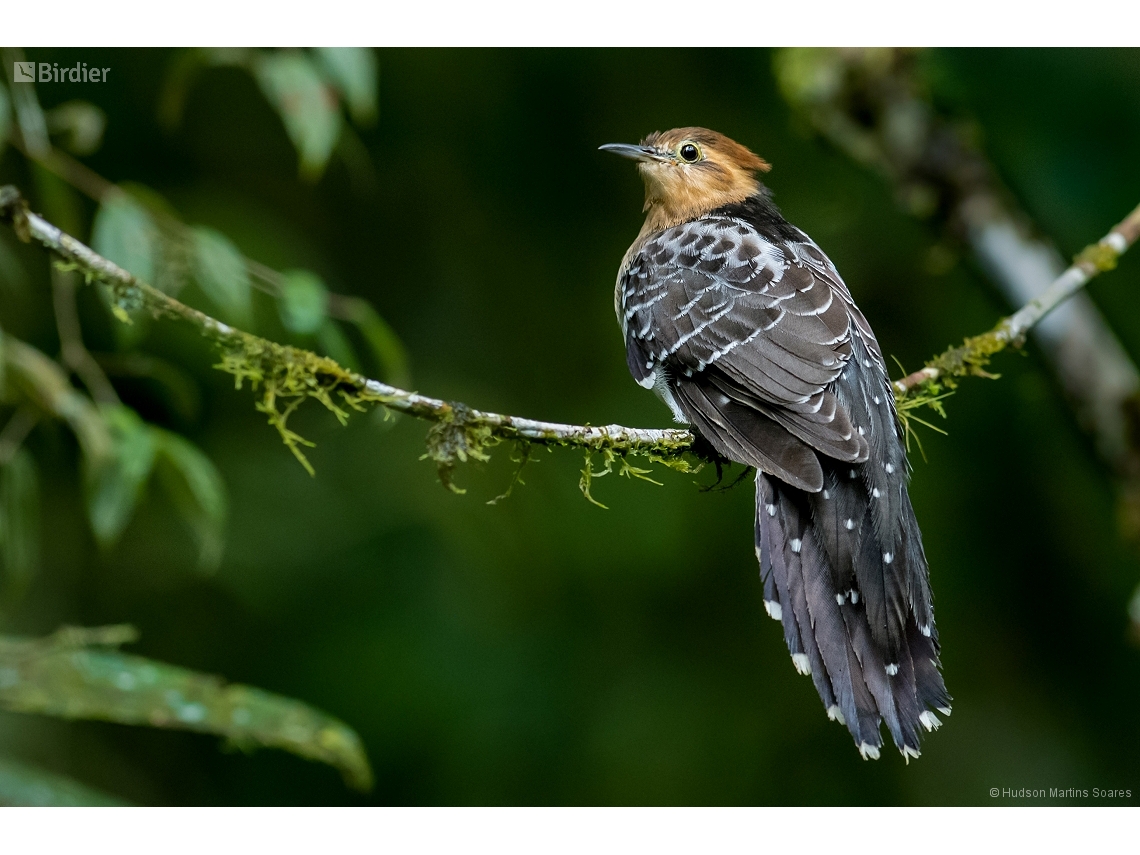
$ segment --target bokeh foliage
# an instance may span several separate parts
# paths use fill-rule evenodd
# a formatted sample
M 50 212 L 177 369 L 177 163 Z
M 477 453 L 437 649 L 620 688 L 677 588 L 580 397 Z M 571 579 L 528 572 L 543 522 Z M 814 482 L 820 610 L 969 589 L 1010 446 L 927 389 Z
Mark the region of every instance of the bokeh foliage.
M 1117 537 L 1110 485 L 1035 354 L 1002 357 L 1000 382 L 967 386 L 949 404 L 949 437 L 929 436 L 911 487 L 931 563 L 954 715 L 908 768 L 892 756 L 866 765 L 789 664 L 777 628 L 764 617 L 751 542 L 749 487 L 703 494 L 688 476 L 665 471 L 662 488 L 633 479 L 596 480 L 591 491 L 608 512 L 581 500 L 579 454 L 538 452 L 509 498 L 488 507 L 513 477 L 507 453 L 464 473 L 465 497 L 442 491 L 422 455 L 423 426 L 356 418 L 345 430 L 316 410 L 294 416 L 318 476 L 309 478 L 213 364 L 217 358 L 194 332 L 139 316 L 129 328 L 110 318 L 96 291 L 77 292 L 87 342 L 112 378 L 123 408 L 66 409 L 90 434 L 82 445 L 55 420 L 34 429 L 0 482 L 4 507 L 39 508 L 38 560 L 3 631 L 42 637 L 61 624 L 137 624 L 142 654 L 270 689 L 332 711 L 358 731 L 377 774 L 372 799 L 381 803 L 987 803 L 990 786 L 1133 787 L 1140 746 L 1131 716 L 1140 682 L 1125 604 L 1137 579 L 1135 553 Z M 379 51 L 378 123 L 354 68 L 317 53 L 34 50 L 29 60 L 112 67 L 108 85 L 42 84 L 36 90 L 49 116 L 76 100 L 93 103 L 107 120 L 102 146 L 80 146 L 85 162 L 120 188 L 100 207 L 62 190 L 10 147 L 0 161 L 0 183 L 18 183 L 43 211 L 130 269 L 225 319 L 389 377 L 406 371 L 398 330 L 422 391 L 493 410 L 580 423 L 668 424 L 660 404 L 629 381 L 610 303 L 616 263 L 639 225 L 640 187 L 629 166 L 594 149 L 678 124 L 706 124 L 750 145 L 776 165 L 768 180 L 785 212 L 831 254 L 888 351 L 909 368 L 1006 312 L 979 272 L 898 209 L 886 185 L 813 138 L 780 100 L 766 51 Z M 1000 173 L 1063 251 L 1079 249 L 1135 204 L 1140 91 L 1136 51 L 938 51 L 929 58 L 936 97 L 976 119 Z M 335 803 L 354 799 L 330 770 L 272 753 L 225 755 L 192 734 L 43 719 L 0 714 L 2 752 L 141 803 Z M 0 234 L 0 323 L 11 346 L 58 352 L 47 258 Z M 1140 353 L 1140 317 L 1131 304 L 1138 262 L 1126 256 L 1119 271 L 1092 288 L 1130 352 Z M 105 486 L 79 465 L 100 435 L 103 424 L 117 475 Z M 107 490 L 124 507 L 132 513 L 89 513 Z M 146 476 L 171 471 L 171 503 Z M 314 127 L 303 128 L 286 108 L 316 111 Z M 81 390 L 64 377 L 60 402 Z M 58 145 L 83 134 L 52 130 Z
M 55 419 L 71 428 L 82 455 L 81 470 L 91 535 L 104 552 L 113 549 L 134 517 L 150 480 L 160 485 L 196 540 L 199 570 L 216 571 L 223 553 L 227 500 L 223 479 L 207 456 L 185 437 L 143 419 L 119 394 L 82 338 L 73 263 L 57 258 L 50 269 L 59 361 L 9 334 L 0 340 L 0 370 L 5 381 L 0 401 L 11 409 L 0 437 L 0 552 L 5 616 L 17 615 L 30 580 L 38 570 L 39 506 L 37 466 L 24 441 L 42 420 Z M 4 100 L 5 136 L 27 159 L 47 212 L 71 231 L 79 228 L 78 192 L 98 203 L 89 240 L 96 251 L 140 279 L 156 283 L 151 293 L 168 300 L 192 280 L 216 313 L 251 330 L 253 276 L 278 303 L 287 330 L 318 341 L 341 358 L 356 364 L 352 348 L 329 316 L 329 294 L 317 275 L 303 270 L 280 273 L 243 257 L 233 242 L 216 229 L 184 225 L 162 195 L 143 185 L 113 185 L 53 146 L 53 136 L 78 155 L 98 149 L 106 120 L 97 106 L 76 100 L 45 111 L 32 85 L 16 82 L 14 72 L 9 79 L 14 110 Z M 88 650 L 138 640 L 133 626 L 63 630 L 41 642 L 0 635 L 0 710 L 214 733 L 240 748 L 277 747 L 340 768 L 348 785 L 367 791 L 372 773 L 358 735 L 344 724 L 300 702 L 246 686 L 225 686 L 218 678 L 112 650 Z M 342 133 L 339 92 L 356 118 L 375 120 L 375 57 L 363 47 L 307 51 L 181 52 L 167 83 L 167 120 L 178 122 L 170 99 L 182 98 L 199 65 L 238 64 L 257 78 L 291 135 L 298 152 L 302 177 L 318 179 Z M 106 314 L 118 321 L 114 333 L 123 362 L 110 353 L 102 361 L 160 381 L 178 376 L 177 370 L 136 353 L 159 314 L 145 306 L 137 289 L 124 294 L 83 270 L 84 281 L 102 297 Z M 13 772 L 5 799 L 13 803 L 74 802 L 90 791 L 49 774 Z M 262 409 L 309 472 L 313 470 L 296 446 L 305 441 L 285 427 L 285 419 L 303 396 L 280 412 L 274 402 L 273 377 L 245 365 L 234 375 L 267 386 Z M 358 309 L 345 318 L 371 330 L 383 321 Z M 400 352 L 400 344 L 390 335 L 385 348 L 373 347 L 381 360 Z M 17 239 L 28 240 L 22 212 L 9 219 Z M 15 68 L 24 60 L 22 50 L 8 49 L 3 58 Z M 20 192 L 10 186 L 1 191 L 10 203 Z M 87 394 L 71 385 L 71 373 L 84 384 Z M 53 793 L 44 798 L 27 795 L 38 788 Z

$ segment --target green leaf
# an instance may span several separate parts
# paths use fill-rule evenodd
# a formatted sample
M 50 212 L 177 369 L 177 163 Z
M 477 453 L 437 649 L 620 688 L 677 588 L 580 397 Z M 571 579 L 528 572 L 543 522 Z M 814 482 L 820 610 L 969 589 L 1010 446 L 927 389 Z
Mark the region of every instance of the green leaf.
M 328 318 L 317 331 L 317 339 L 321 352 L 331 358 L 342 366 L 352 371 L 359 372 L 361 367 L 351 344 L 337 323 Z
M 138 638 L 131 627 L 116 626 L 86 629 L 67 627 L 44 639 L 24 639 L 0 636 L 0 707 L 15 712 L 51 715 L 71 719 L 90 719 L 216 734 L 243 748 L 274 747 L 339 768 L 349 785 L 364 790 L 371 788 L 372 774 L 359 736 L 344 723 L 299 701 L 244 685 L 224 683 L 220 678 L 118 651 L 115 646 Z
M 100 107 L 85 101 L 73 100 L 59 105 L 46 112 L 45 119 L 49 133 L 62 136 L 61 145 L 76 155 L 85 156 L 94 153 L 100 146 L 107 123 L 106 114 Z
M 252 313 L 250 279 L 243 256 L 234 244 L 223 233 L 201 226 L 192 228 L 193 256 L 193 273 L 195 280 L 203 292 L 218 308 L 223 318 L 239 327 L 249 329 Z
M 359 125 L 369 125 L 376 121 L 378 110 L 378 64 L 373 49 L 357 47 L 319 47 L 314 49 L 323 70 L 346 102 L 353 120 Z
M 12 126 L 11 115 L 11 102 L 6 87 L 0 82 L 0 153 L 2 153 L 4 145 L 8 138 Z
M 19 599 L 37 570 L 39 555 L 39 493 L 36 466 L 30 453 L 24 448 L 19 448 L 8 462 L 0 467 L 0 577 L 6 601 Z
M 160 235 L 156 226 L 145 208 L 128 196 L 115 194 L 97 210 L 92 229 L 92 249 L 142 280 L 154 285 L 161 255 Z M 114 297 L 109 287 L 100 283 L 98 292 L 111 313 L 122 323 L 114 325 L 114 334 L 121 347 L 130 348 L 137 346 L 145 334 L 148 318 L 135 307 L 121 305 Z
M 118 186 L 150 217 L 156 231 L 154 273 L 154 278 L 148 281 L 152 285 L 167 294 L 176 296 L 186 283 L 192 263 L 192 242 L 183 238 L 184 230 L 178 212 L 157 190 L 136 182 L 124 181 Z
M 281 320 L 285 327 L 292 332 L 305 335 L 311 335 L 321 328 L 327 318 L 328 300 L 328 291 L 321 279 L 313 273 L 303 270 L 292 270 L 282 273 L 285 281 L 278 303 Z
M 74 433 L 81 447 L 86 463 L 94 469 L 100 466 L 112 456 L 113 450 L 112 436 L 103 415 L 88 397 L 78 392 L 59 364 L 37 349 L 6 334 L 2 341 L 6 384 L 38 408 L 66 422 Z
M 153 394 L 169 413 L 178 421 L 185 423 L 197 421 L 201 408 L 201 394 L 195 381 L 187 371 L 175 363 L 158 357 L 136 351 L 129 353 L 101 353 L 96 357 L 99 364 L 110 377 L 130 377 L 147 381 L 148 394 Z
M 225 485 L 222 477 L 208 457 L 192 443 L 178 435 L 152 426 L 159 463 L 157 471 L 161 483 L 190 529 L 199 549 L 199 564 L 202 569 L 213 572 L 220 564 L 224 543 L 224 530 L 228 506 Z
M 28 281 L 26 272 L 16 254 L 9 237 L 6 235 L 0 238 L 0 294 L 10 297 L 18 292 L 26 291 Z
M 106 547 L 115 543 L 131 519 L 153 467 L 156 454 L 156 444 L 153 430 L 130 407 L 114 406 L 101 409 L 110 429 L 113 443 L 113 454 L 109 460 L 89 474 L 87 481 L 87 509 L 92 528 L 99 544 Z
M 15 807 L 101 807 L 126 806 L 127 802 L 63 776 L 48 772 L 37 767 L 0 757 L 0 806 Z
M 349 320 L 356 325 L 367 342 L 387 381 L 393 385 L 405 388 L 410 380 L 407 353 L 399 337 L 391 327 L 375 310 L 367 301 L 357 298 L 346 298 L 345 303 L 349 316 Z
M 172 131 L 180 124 L 187 96 L 203 70 L 209 67 L 234 66 L 249 69 L 254 51 L 247 48 L 229 48 L 198 48 L 180 49 L 172 55 L 158 99 L 157 117 L 160 125 L 167 131 Z
M 168 132 L 174 131 L 181 122 L 187 96 L 199 73 L 206 64 L 205 50 L 199 48 L 178 49 L 169 61 L 159 94 L 156 114 L 160 126 Z
M 92 249 L 117 264 L 138 278 L 153 284 L 161 251 L 159 231 L 144 207 L 126 195 L 116 194 L 101 206 L 96 214 L 92 230 Z
M 297 51 L 259 53 L 253 65 L 255 76 L 265 96 L 281 117 L 286 130 L 298 154 L 301 177 L 313 182 L 320 177 L 338 140 L 343 122 L 334 90 L 324 80 L 309 57 Z
M 176 295 L 185 284 L 191 261 L 189 240 L 169 240 L 160 225 L 177 221 L 177 213 L 159 193 L 148 187 L 132 182 L 123 182 L 98 211 L 92 229 L 92 247 L 135 276 L 167 294 Z M 135 349 L 146 334 L 151 318 L 149 313 L 141 311 L 141 306 L 126 300 L 121 295 L 117 300 L 107 285 L 100 283 L 97 289 L 113 315 L 124 323 L 115 325 L 114 332 L 121 350 Z

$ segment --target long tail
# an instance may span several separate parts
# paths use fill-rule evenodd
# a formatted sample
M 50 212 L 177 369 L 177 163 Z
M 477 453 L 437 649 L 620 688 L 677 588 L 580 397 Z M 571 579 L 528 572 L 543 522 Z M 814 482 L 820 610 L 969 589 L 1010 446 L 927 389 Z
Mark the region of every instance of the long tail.
M 781 622 L 796 671 L 811 676 L 830 718 L 848 727 L 863 758 L 878 758 L 883 743 L 879 722 L 884 722 L 905 759 L 919 756 L 919 729 L 933 730 L 941 724 L 934 711 L 950 714 L 950 701 L 939 670 L 939 649 L 920 534 L 902 479 L 892 524 L 883 526 L 876 477 L 865 466 L 824 461 L 824 490 L 813 494 L 791 487 L 762 472 L 757 472 L 756 546 L 768 615 Z

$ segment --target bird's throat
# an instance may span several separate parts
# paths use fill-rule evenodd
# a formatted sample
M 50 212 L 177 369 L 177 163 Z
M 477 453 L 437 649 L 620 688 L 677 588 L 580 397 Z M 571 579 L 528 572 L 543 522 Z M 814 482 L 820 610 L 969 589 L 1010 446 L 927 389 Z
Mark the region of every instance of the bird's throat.
M 646 180 L 646 195 L 644 208 L 646 219 L 640 235 L 645 236 L 698 218 L 712 211 L 727 205 L 738 203 L 762 191 L 760 183 L 750 177 L 732 176 L 738 180 L 725 180 L 698 184 L 694 182 L 680 181 L 666 187 L 652 181 Z

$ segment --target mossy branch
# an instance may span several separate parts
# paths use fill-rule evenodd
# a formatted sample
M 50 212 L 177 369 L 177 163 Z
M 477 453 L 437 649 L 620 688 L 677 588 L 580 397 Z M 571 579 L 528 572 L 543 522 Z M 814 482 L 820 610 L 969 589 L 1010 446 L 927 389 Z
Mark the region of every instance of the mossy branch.
M 437 462 L 445 485 L 456 462 L 486 458 L 482 449 L 506 439 L 551 446 L 579 447 L 621 455 L 638 454 L 679 469 L 687 469 L 683 456 L 694 440 L 687 430 L 560 424 L 483 411 L 392 386 L 345 369 L 336 362 L 306 350 L 280 344 L 239 330 L 184 304 L 130 274 L 30 210 L 16 187 L 0 187 L 0 219 L 10 224 L 22 241 L 37 240 L 92 282 L 100 282 L 109 288 L 117 318 L 129 323 L 129 312 L 141 309 L 192 323 L 223 352 L 218 368 L 234 376 L 237 389 L 247 381 L 262 394 L 257 408 L 266 414 L 292 452 L 312 472 L 300 446 L 309 444 L 287 427 L 288 417 L 308 397 L 317 400 L 344 423 L 350 409 L 360 410 L 369 404 L 380 404 L 392 410 L 437 423 L 428 434 L 428 455 Z
M 0 220 L 9 223 L 22 241 L 37 240 L 85 276 L 87 283 L 100 282 L 109 287 L 117 317 L 129 323 L 129 311 L 145 308 L 155 315 L 191 322 L 223 352 L 218 368 L 232 375 L 238 389 L 247 381 L 262 393 L 258 406 L 308 472 L 313 471 L 299 446 L 311 444 L 286 427 L 289 416 L 308 397 L 318 401 L 344 423 L 350 409 L 361 410 L 370 403 L 436 423 L 428 433 L 428 456 L 436 462 L 443 483 L 456 491 L 450 477 L 457 462 L 486 459 L 485 449 L 504 440 L 537 445 L 574 447 L 602 454 L 604 473 L 619 462 L 619 472 L 640 477 L 646 473 L 624 463 L 623 457 L 634 454 L 682 471 L 692 470 L 684 455 L 690 452 L 695 438 L 689 430 L 560 424 L 485 411 L 407 391 L 347 370 L 331 359 L 244 332 L 184 304 L 125 271 L 28 209 L 25 201 L 16 187 L 0 187 Z M 942 354 L 921 370 L 895 383 L 896 396 L 904 406 L 925 403 L 937 398 L 937 383 L 968 375 L 982 375 L 989 357 L 1022 338 L 1034 324 L 1100 272 L 1110 269 L 1140 234 L 1140 206 L 1102 240 L 1085 250 L 1049 290 L 988 332 Z M 590 478 L 584 477 L 583 492 L 588 493 Z
M 1085 278 L 1075 271 L 1062 276 L 1069 265 L 1035 225 L 984 154 L 981 127 L 936 96 L 938 58 L 925 50 L 898 48 L 783 48 L 775 53 L 774 70 L 783 95 L 800 119 L 853 160 L 879 173 L 890 184 L 901 210 L 936 227 L 940 236 L 929 255 L 932 268 L 947 271 L 965 249 L 1012 307 L 1026 307 L 984 335 L 968 340 L 902 381 L 900 411 L 905 427 L 916 410 L 933 403 L 963 375 L 985 376 L 990 357 L 1010 344 L 1017 345 L 1030 326 L 1044 362 L 1055 377 L 1081 427 L 1093 441 L 1098 455 L 1118 480 L 1122 528 L 1134 539 L 1140 536 L 1140 433 L 1135 428 L 1140 418 L 1140 370 L 1088 293 L 1080 290 Z M 1124 236 L 1092 246 L 1077 259 L 1087 276 L 1111 265 L 1128 244 L 1127 226 L 1113 230 Z M 1043 321 L 1041 315 L 1053 305 L 1057 306 Z
M 966 339 L 961 346 L 951 348 L 933 359 L 923 368 L 901 379 L 894 384 L 897 399 L 902 400 L 909 396 L 931 391 L 931 385 L 939 382 L 952 388 L 957 378 L 965 376 L 989 376 L 985 370 L 992 356 L 1011 345 L 1020 346 L 1028 332 L 1052 310 L 1074 295 L 1100 273 L 1114 269 L 1119 259 L 1136 241 L 1140 233 L 1140 206 L 1138 206 L 1098 242 L 1087 247 L 1075 257 L 1073 263 L 1043 292 L 1012 315 L 1004 318 L 989 332 Z

